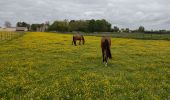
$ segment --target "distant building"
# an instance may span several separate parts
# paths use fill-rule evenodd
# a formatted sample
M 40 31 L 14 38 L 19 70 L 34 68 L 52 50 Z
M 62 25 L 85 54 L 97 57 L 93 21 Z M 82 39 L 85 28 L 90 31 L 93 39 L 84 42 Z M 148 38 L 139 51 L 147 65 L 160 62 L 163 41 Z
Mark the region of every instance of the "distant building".
M 28 28 L 26 27 L 16 27 L 16 31 L 28 31 Z
M 36 28 L 36 31 L 39 32 L 44 32 L 48 29 L 49 25 L 48 23 L 44 23 L 46 24 L 42 23 L 42 24 L 37 24 L 40 26 Z
M 25 27 L 14 27 L 2 28 L 0 26 L 0 31 L 7 31 L 11 32 L 20 31 L 27 31 L 29 30 Z
M 0 31 L 16 31 L 16 27 L 9 27 L 7 28 L 0 28 Z

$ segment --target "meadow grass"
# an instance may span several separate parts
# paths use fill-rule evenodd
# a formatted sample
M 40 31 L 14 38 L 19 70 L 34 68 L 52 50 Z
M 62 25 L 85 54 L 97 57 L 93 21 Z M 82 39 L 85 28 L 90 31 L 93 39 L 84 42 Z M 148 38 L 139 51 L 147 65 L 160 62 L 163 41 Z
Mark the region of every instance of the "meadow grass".
M 45 33 L 35 32 L 29 32 L 23 36 L 0 45 L 0 99 L 5 99 L 36 99 L 102 99 L 100 100 L 107 99 L 115 100 L 120 99 L 152 99 L 170 99 L 170 42 L 163 40 L 140 40 L 130 39 L 116 38 L 112 38 L 112 45 L 111 50 L 113 58 L 109 62 L 106 68 L 102 62 L 102 58 L 100 46 L 100 37 L 90 36 L 85 36 L 86 41 L 85 45 L 81 46 L 72 46 L 72 35 L 66 34 Z

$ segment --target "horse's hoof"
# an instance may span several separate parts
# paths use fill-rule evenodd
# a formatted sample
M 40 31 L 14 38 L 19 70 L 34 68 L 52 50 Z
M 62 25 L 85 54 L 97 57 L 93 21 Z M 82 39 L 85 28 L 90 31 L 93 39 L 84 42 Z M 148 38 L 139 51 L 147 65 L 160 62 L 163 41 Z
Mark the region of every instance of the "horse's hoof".
M 105 63 L 106 68 L 107 67 L 107 63 Z

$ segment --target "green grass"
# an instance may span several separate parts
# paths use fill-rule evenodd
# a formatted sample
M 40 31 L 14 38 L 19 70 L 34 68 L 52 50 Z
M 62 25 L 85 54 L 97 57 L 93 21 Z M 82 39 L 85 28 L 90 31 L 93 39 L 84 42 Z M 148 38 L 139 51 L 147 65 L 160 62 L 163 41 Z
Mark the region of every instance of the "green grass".
M 72 35 L 65 34 L 43 33 L 27 33 L 22 37 L 6 42 L 0 45 L 0 96 L 1 99 L 32 99 L 79 99 L 109 99 L 113 100 L 122 99 L 164 99 L 170 99 L 170 42 L 163 40 L 140 40 L 130 39 L 116 38 L 112 38 L 112 45 L 111 50 L 113 58 L 112 60 L 109 60 L 108 67 L 105 67 L 102 62 L 102 58 L 100 46 L 100 37 L 90 36 L 85 36 L 86 42 L 84 46 L 75 46 L 71 45 L 72 39 Z

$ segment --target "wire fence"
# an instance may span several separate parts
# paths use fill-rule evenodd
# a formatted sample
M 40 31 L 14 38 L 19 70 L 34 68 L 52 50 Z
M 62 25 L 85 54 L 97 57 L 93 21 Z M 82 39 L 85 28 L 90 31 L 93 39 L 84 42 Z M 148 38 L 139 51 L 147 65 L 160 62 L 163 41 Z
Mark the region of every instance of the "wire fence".
M 124 38 L 137 39 L 152 40 L 170 40 L 170 34 L 159 34 L 147 33 L 149 34 L 145 33 L 86 33 L 83 35 L 92 36 L 99 36 L 97 37 L 106 36 L 110 36 L 116 38 Z
M 22 32 L 0 32 L 0 42 L 3 42 L 15 39 L 24 35 L 26 33 Z

